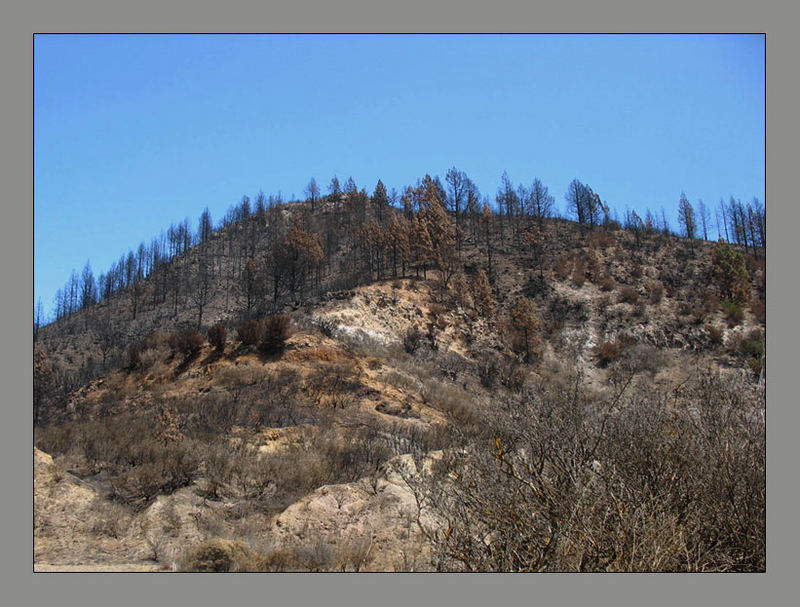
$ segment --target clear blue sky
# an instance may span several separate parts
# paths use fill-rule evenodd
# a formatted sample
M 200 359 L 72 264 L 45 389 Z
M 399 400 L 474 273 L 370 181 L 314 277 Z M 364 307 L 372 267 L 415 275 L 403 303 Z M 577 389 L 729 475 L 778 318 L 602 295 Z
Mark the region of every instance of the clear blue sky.
M 324 191 L 334 173 L 342 183 L 350 176 L 371 193 L 378 179 L 399 191 L 427 173 L 443 176 L 452 165 L 464 171 L 492 199 L 505 169 L 515 184 L 541 178 L 564 210 L 564 193 L 573 177 L 585 182 L 622 215 L 625 209 L 666 209 L 673 229 L 677 229 L 675 210 L 682 190 L 694 204 L 700 199 L 713 208 L 722 196 L 765 201 L 765 96 L 764 38 L 760 35 L 680 35 L 354 36 L 36 35 L 34 45 L 34 303 L 40 296 L 47 311 L 74 267 L 79 273 L 88 258 L 96 277 L 123 253 L 189 216 L 193 226 L 206 205 L 215 223 L 232 204 L 259 191 L 300 196 L 312 175 Z

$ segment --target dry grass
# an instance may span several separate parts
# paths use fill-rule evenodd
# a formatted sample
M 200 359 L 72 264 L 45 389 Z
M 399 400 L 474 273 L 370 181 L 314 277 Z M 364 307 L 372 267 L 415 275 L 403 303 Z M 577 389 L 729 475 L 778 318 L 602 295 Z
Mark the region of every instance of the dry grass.
M 308 362 L 342 363 L 352 360 L 352 356 L 346 351 L 342 349 L 328 346 L 319 346 L 315 347 L 293 350 L 287 353 L 283 359 L 287 361 L 301 363 Z

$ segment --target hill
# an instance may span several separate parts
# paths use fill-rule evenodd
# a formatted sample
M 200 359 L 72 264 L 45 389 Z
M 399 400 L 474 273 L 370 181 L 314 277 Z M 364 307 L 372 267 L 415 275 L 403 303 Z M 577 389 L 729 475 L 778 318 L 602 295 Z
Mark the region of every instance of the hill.
M 375 202 L 363 192 L 271 208 L 232 223 L 103 300 L 39 330 L 35 346 L 35 440 L 37 451 L 35 557 L 38 567 L 154 567 L 176 570 L 763 570 L 765 565 L 765 250 L 667 236 L 639 227 L 593 226 L 554 218 L 446 212 L 425 182 L 410 197 L 405 212 Z M 93 520 L 70 526 L 63 520 L 91 511 Z M 219 324 L 216 348 L 208 329 Z

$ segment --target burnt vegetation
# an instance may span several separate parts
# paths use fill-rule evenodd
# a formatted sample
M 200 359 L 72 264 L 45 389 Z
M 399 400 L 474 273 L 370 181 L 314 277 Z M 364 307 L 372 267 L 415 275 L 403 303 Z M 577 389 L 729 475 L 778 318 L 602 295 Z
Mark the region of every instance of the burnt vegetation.
M 124 518 L 145 511 L 159 497 L 189 488 L 209 503 L 234 504 L 248 515 L 273 516 L 321 486 L 377 477 L 394 457 L 408 453 L 418 462 L 434 451 L 442 455 L 424 474 L 405 479 L 420 507 L 416 526 L 430 547 L 427 568 L 450 571 L 764 571 L 766 562 L 765 521 L 766 232 L 763 204 L 719 201 L 713 235 L 709 209 L 682 194 L 676 202 L 681 233 L 672 233 L 664 212 L 619 214 L 577 178 L 568 186 L 565 216 L 558 216 L 553 196 L 539 179 L 516 186 L 505 173 L 494 198 L 482 194 L 465 173 L 452 168 L 443 181 L 428 175 L 398 192 L 379 181 L 372 193 L 334 177 L 324 195 L 313 178 L 302 201 L 284 201 L 278 196 L 243 197 L 215 225 L 207 208 L 193 231 L 188 219 L 124 255 L 96 280 L 89 263 L 57 293 L 54 319 L 46 324 L 40 303 L 35 313 L 33 409 L 36 445 L 81 478 L 102 488 L 108 508 Z M 365 547 L 352 548 L 347 565 L 336 565 L 324 546 L 291 554 L 258 546 L 229 521 L 186 550 L 178 566 L 195 571 L 359 570 L 370 557 Z M 364 302 L 357 314 L 393 314 L 394 339 L 379 339 L 323 311 L 359 296 Z

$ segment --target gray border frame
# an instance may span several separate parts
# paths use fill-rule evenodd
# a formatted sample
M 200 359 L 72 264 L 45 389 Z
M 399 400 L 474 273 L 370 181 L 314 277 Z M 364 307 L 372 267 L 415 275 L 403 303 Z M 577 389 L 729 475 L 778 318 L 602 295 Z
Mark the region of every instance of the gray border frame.
M 770 603 L 790 596 L 798 524 L 790 517 L 797 497 L 795 459 L 797 442 L 791 435 L 798 408 L 789 398 L 790 337 L 787 330 L 792 324 L 775 302 L 797 302 L 797 287 L 792 284 L 790 234 L 797 213 L 789 198 L 797 120 L 791 112 L 797 105 L 795 11 L 778 2 L 676 0 L 645 5 L 634 0 L 598 2 L 564 0 L 556 7 L 524 6 L 517 1 L 432 0 L 399 2 L 298 0 L 250 6 L 243 2 L 214 3 L 204 0 L 119 2 L 79 0 L 68 2 L 35 0 L 4 8 L 4 24 L 0 44 L 4 81 L 2 168 L 4 203 L 0 255 L 7 284 L 21 285 L 4 304 L 14 315 L 4 328 L 12 337 L 3 344 L 4 395 L 2 457 L 4 475 L 2 579 L 8 604 L 31 603 L 124 604 L 187 602 L 206 604 L 234 601 L 365 604 L 454 603 L 563 602 L 674 604 L 682 601 L 734 604 Z M 768 409 L 768 557 L 766 574 L 718 575 L 488 575 L 236 575 L 222 576 L 135 574 L 33 574 L 31 529 L 30 396 L 32 383 L 30 326 L 33 303 L 32 265 L 18 263 L 21 251 L 32 250 L 32 33 L 53 32 L 254 32 L 767 32 L 767 184 L 770 243 L 768 316 L 779 332 L 769 332 Z

